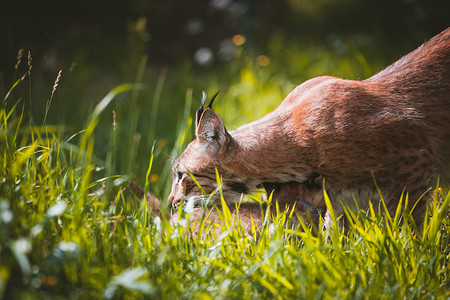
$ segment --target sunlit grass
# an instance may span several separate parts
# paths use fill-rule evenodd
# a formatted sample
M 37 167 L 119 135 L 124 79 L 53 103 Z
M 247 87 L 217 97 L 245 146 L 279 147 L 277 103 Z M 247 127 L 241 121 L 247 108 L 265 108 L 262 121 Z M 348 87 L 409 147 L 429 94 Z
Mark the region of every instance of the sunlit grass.
M 166 218 L 154 219 L 147 210 L 145 203 L 137 201 L 126 187 L 138 153 L 135 143 L 148 138 L 148 154 L 145 158 L 143 186 L 166 197 L 170 187 L 170 159 L 163 162 L 158 181 L 151 184 L 150 179 L 156 159 L 163 160 L 162 151 L 154 141 L 157 134 L 153 127 L 146 137 L 136 138 L 138 119 L 142 118 L 137 101 L 142 85 L 122 85 L 114 89 L 95 105 L 90 115 L 86 116 L 84 130 L 67 133 L 67 129 L 56 126 L 36 126 L 25 123 L 22 101 L 11 102 L 10 94 L 26 78 L 25 74 L 5 97 L 0 115 L 0 298 L 9 299 L 36 298 L 121 298 L 134 299 L 142 297 L 171 299 L 176 298 L 242 298 L 247 299 L 264 298 L 299 299 L 343 298 L 366 299 L 431 298 L 444 299 L 450 297 L 449 282 L 450 229 L 449 212 L 450 197 L 448 191 L 437 188 L 422 232 L 418 232 L 406 207 L 406 195 L 402 200 L 395 216 L 387 217 L 373 208 L 366 212 L 346 211 L 349 232 L 333 226 L 317 233 L 310 228 L 292 228 L 286 225 L 287 212 L 272 216 L 263 210 L 264 221 L 258 230 L 259 238 L 247 233 L 226 207 L 217 212 L 221 220 L 220 224 L 212 224 L 203 219 L 202 234 L 192 235 L 192 224 L 183 221 L 173 227 Z M 219 109 L 229 113 L 225 118 L 235 125 L 242 121 L 230 113 L 242 110 L 247 119 L 252 114 L 243 108 L 252 96 L 260 100 L 269 92 L 270 98 L 282 98 L 288 83 L 282 87 L 276 79 L 267 79 L 264 86 L 251 70 L 260 70 L 249 64 L 240 73 L 242 80 L 231 87 L 228 93 L 235 101 L 218 105 Z M 172 157 L 181 151 L 191 138 L 193 91 L 187 88 L 177 128 Z M 119 134 L 115 130 L 109 108 L 114 101 L 120 101 L 121 96 L 130 98 L 128 116 L 116 122 L 126 122 L 125 133 Z M 108 113 L 111 117 L 110 139 L 104 144 L 104 158 L 96 154 L 99 119 Z M 166 75 L 162 72 L 155 86 L 150 124 L 155 124 Z M 125 143 L 131 149 L 127 157 L 118 157 L 118 150 Z M 135 82 L 142 83 L 141 70 Z M 259 113 L 264 114 L 267 107 L 262 107 Z M 185 212 L 180 217 L 185 218 L 189 215 Z

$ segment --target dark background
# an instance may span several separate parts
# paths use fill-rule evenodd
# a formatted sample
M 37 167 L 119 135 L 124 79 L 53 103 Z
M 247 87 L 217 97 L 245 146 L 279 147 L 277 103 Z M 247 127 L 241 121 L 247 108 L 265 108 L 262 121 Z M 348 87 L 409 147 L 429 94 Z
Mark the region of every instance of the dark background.
M 1 42 L 0 55 L 0 73 L 3 84 L 10 80 L 11 70 L 15 63 L 18 49 L 23 48 L 28 50 L 50 68 L 54 62 L 50 61 L 54 55 L 62 60 L 66 57 L 80 51 L 85 51 L 89 62 L 106 68 L 111 67 L 125 55 L 123 46 L 129 36 L 129 25 L 144 16 L 147 22 L 148 39 L 145 48 L 150 64 L 177 64 L 190 59 L 199 46 L 218 47 L 220 41 L 237 33 L 245 34 L 251 46 L 265 48 L 274 36 L 280 36 L 284 39 L 298 42 L 307 41 L 322 41 L 331 34 L 347 36 L 362 34 L 383 44 L 382 48 L 404 48 L 426 39 L 449 26 L 450 1 L 443 0 L 431 1 L 405 0 L 401 1 L 383 0 L 337 0 L 297 1 L 280 0 L 276 1 L 260 0 L 248 1 L 226 0 L 200 1 L 145 1 L 141 0 L 123 1 L 52 1 L 46 0 L 36 1 L 15 0 L 17 1 L 2 1 L 1 10 L 0 33 Z M 203 29 L 194 34 L 187 32 L 186 25 L 189 21 L 199 19 L 203 24 Z

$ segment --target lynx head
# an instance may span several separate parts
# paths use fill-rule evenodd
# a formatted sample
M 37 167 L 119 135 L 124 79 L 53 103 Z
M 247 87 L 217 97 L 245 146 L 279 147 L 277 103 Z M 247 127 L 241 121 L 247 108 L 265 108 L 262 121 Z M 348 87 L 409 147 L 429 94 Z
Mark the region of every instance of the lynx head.
M 226 129 L 223 121 L 219 115 L 212 109 L 212 104 L 218 93 L 213 96 L 208 106 L 204 108 L 206 97 L 204 92 L 201 105 L 196 114 L 195 138 L 186 148 L 174 163 L 172 168 L 173 176 L 173 182 L 171 192 L 167 201 L 175 208 L 183 203 L 193 202 L 194 206 L 201 206 L 202 202 L 217 188 L 216 169 L 224 179 L 224 184 L 222 190 L 226 199 L 239 198 L 242 193 L 248 193 L 248 188 L 244 185 L 232 180 L 233 174 L 227 166 L 227 162 L 231 159 L 235 144 L 233 139 Z M 200 189 L 191 176 L 195 178 L 203 190 Z

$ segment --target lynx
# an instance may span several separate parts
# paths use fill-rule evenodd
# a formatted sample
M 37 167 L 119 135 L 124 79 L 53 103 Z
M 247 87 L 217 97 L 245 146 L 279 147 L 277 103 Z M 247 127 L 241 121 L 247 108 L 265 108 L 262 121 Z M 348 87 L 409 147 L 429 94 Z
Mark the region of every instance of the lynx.
M 222 189 L 224 198 L 227 202 L 233 202 L 246 194 L 263 187 L 270 193 L 274 192 L 274 200 L 292 207 L 301 195 L 307 195 L 310 189 L 308 204 L 322 213 L 326 210 L 317 188 L 317 178 L 320 186 L 323 177 L 335 214 L 340 215 L 344 210 L 342 204 L 356 210 L 355 199 L 360 209 L 369 209 L 369 201 L 375 202 L 380 200 L 380 190 L 390 213 L 394 211 L 402 195 L 408 195 L 410 210 L 415 205 L 412 213 L 415 221 L 419 226 L 423 223 L 427 200 L 430 196 L 426 193 L 436 185 L 438 178 L 441 184 L 449 184 L 450 174 L 450 27 L 374 76 L 361 81 L 324 76 L 308 80 L 294 89 L 275 110 L 262 118 L 231 131 L 227 130 L 222 119 L 212 108 L 215 95 L 208 106 L 204 108 L 205 96 L 196 114 L 195 138 L 173 164 L 173 184 L 168 201 L 174 208 L 191 201 L 198 208 L 217 187 L 216 169 L 223 179 Z M 199 188 L 190 176 L 194 176 L 204 191 Z

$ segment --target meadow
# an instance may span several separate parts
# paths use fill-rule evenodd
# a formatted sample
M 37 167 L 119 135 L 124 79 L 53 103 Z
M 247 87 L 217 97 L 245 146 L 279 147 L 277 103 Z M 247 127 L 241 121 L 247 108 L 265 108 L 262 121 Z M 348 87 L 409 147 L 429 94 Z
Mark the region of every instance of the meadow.
M 80 95 L 81 75 L 65 76 L 65 69 L 51 83 L 34 76 L 31 59 L 24 57 L 13 83 L 3 91 L 0 117 L 0 298 L 7 299 L 179 299 L 275 298 L 280 299 L 448 299 L 450 295 L 450 248 L 449 191 L 435 187 L 423 231 L 416 228 L 406 207 L 407 195 L 402 197 L 395 216 L 383 215 L 383 204 L 368 211 L 347 211 L 348 233 L 335 226 L 318 231 L 308 227 L 292 228 L 284 224 L 289 213 L 273 215 L 261 210 L 265 220 L 258 239 L 246 233 L 225 207 L 220 213 L 223 228 L 219 235 L 205 227 L 205 235 L 192 236 L 189 222 L 181 222 L 174 227 L 165 219 L 153 218 L 144 201 L 138 201 L 128 189 L 128 182 L 132 177 L 161 199 L 165 199 L 170 191 L 172 161 L 193 137 L 193 113 L 199 104 L 202 88 L 211 94 L 225 87 L 215 105 L 230 130 L 255 119 L 274 109 L 295 85 L 316 75 L 327 74 L 351 78 L 366 78 L 387 65 L 387 60 L 373 54 L 368 58 L 356 47 L 349 44 L 345 55 L 320 47 L 306 47 L 284 51 L 275 43 L 265 58 L 238 48 L 231 63 L 219 71 L 205 72 L 188 65 L 149 71 L 145 55 L 135 59 L 128 83 L 113 86 L 97 98 L 99 92 Z M 30 113 L 29 101 L 41 95 L 40 89 L 47 91 L 42 112 Z M 81 113 L 74 108 L 76 100 L 93 103 Z M 189 213 L 184 210 L 179 217 L 185 219 Z M 275 230 L 269 230 L 270 224 L 275 224 Z

